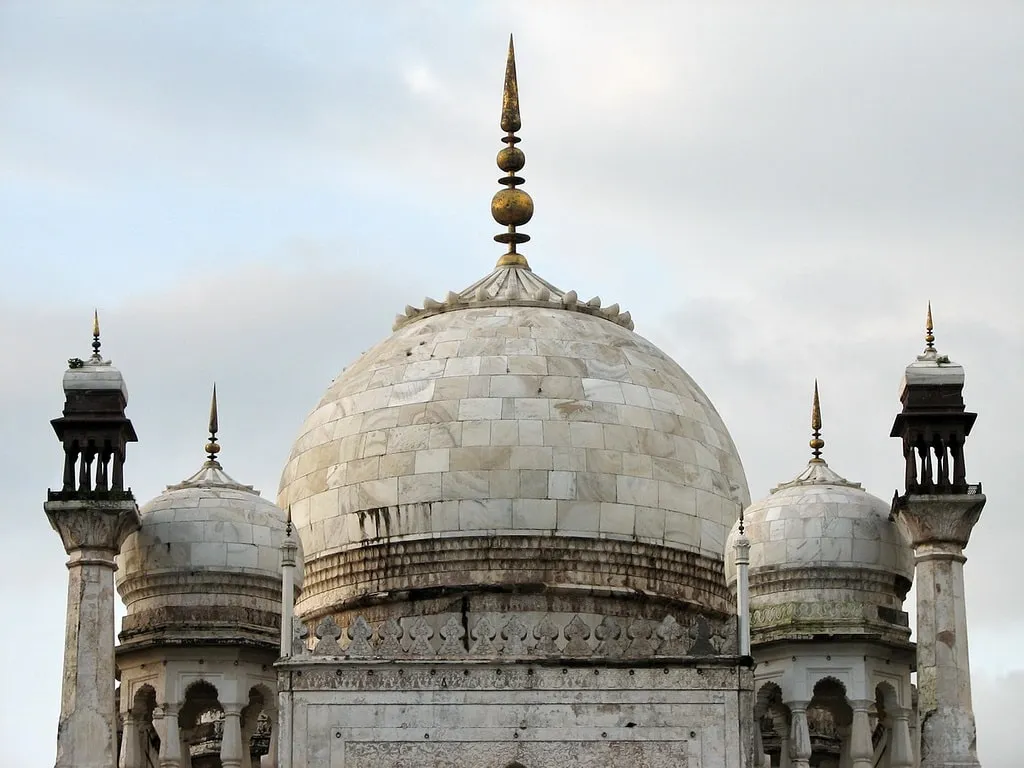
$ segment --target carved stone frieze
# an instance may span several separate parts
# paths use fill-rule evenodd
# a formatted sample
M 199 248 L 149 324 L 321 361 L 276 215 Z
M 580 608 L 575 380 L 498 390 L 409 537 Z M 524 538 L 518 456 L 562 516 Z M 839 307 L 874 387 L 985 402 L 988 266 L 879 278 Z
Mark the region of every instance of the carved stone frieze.
M 361 691 L 402 689 L 407 691 L 440 690 L 492 691 L 499 690 L 606 690 L 609 685 L 631 690 L 736 690 L 737 682 L 736 658 L 730 657 L 710 658 L 681 665 L 649 665 L 632 668 L 619 666 L 600 668 L 596 675 L 592 665 L 547 669 L 495 659 L 487 663 L 467 658 L 463 663 L 450 664 L 451 660 L 423 663 L 408 659 L 401 667 L 383 666 L 371 660 L 354 660 L 350 663 L 338 663 L 337 659 L 308 656 L 283 663 L 279 668 L 282 689 L 297 691 Z M 741 688 L 754 685 L 749 670 L 741 670 Z
M 520 742 L 513 740 L 486 742 L 473 741 L 415 742 L 346 741 L 343 746 L 345 764 L 376 766 L 380 768 L 402 768 L 428 765 L 437 768 L 507 768 L 511 766 L 558 766 L 562 768 L 605 768 L 610 765 L 629 765 L 638 768 L 685 768 L 691 764 L 689 743 L 682 739 L 678 741 L 538 741 Z
M 710 620 L 702 615 L 685 615 L 682 620 L 668 614 L 659 622 L 643 618 L 626 619 L 607 615 L 594 625 L 579 615 L 511 613 L 507 614 L 485 614 L 474 621 L 468 633 L 457 615 L 427 617 L 417 616 L 374 623 L 359 615 L 344 630 L 331 615 L 321 621 L 314 633 L 318 640 L 310 653 L 302 641 L 295 642 L 293 656 L 344 657 L 355 659 L 454 659 L 465 658 L 488 659 L 500 657 L 648 659 L 662 657 L 681 657 L 730 656 L 736 653 L 736 627 L 732 618 Z

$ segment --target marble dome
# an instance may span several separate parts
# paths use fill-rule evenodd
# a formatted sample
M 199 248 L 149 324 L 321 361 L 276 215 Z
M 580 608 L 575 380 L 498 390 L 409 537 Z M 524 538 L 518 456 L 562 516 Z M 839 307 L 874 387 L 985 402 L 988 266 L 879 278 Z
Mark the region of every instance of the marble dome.
M 225 473 L 218 461 L 209 458 L 196 474 L 166 490 L 141 508 L 141 528 L 126 539 L 117 558 L 116 585 L 127 609 L 120 636 L 122 644 L 173 637 L 179 640 L 217 635 L 258 644 L 278 644 L 281 593 L 280 550 L 286 531 L 286 514 L 251 486 L 240 484 Z M 301 585 L 301 568 L 295 578 Z
M 524 267 L 501 267 L 463 291 L 400 314 L 393 335 L 363 355 L 337 378 L 302 427 L 282 476 L 278 505 L 291 508 L 306 554 L 306 581 L 298 611 L 308 617 L 411 589 L 480 584 L 537 584 L 650 592 L 728 612 L 731 600 L 720 575 L 726 533 L 749 498 L 744 473 L 733 441 L 707 396 L 673 360 L 633 331 L 630 314 L 559 290 Z
M 779 633 L 813 633 L 827 624 L 834 634 L 837 623 L 850 632 L 891 632 L 906 640 L 910 635 L 902 605 L 914 575 L 914 552 L 895 521 L 890 520 L 890 505 L 837 474 L 821 458 L 814 458 L 799 476 L 774 488 L 768 497 L 753 504 L 744 513 L 745 533 L 750 543 L 750 594 L 753 635 L 773 630 L 772 639 L 779 639 Z M 738 520 L 730 533 L 726 549 L 726 578 L 733 588 L 736 581 L 735 542 L 739 535 Z

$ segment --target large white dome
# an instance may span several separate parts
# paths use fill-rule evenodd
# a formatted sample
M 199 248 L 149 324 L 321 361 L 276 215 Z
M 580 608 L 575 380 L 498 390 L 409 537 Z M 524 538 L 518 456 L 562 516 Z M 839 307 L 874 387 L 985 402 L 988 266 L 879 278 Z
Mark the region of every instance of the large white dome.
M 522 268 L 505 267 L 464 291 L 401 316 L 394 334 L 361 357 L 336 380 L 303 425 L 282 476 L 278 505 L 291 508 L 306 554 L 306 581 L 299 609 L 311 616 L 383 593 L 464 584 L 553 584 L 646 591 L 726 611 L 730 601 L 721 574 L 724 541 L 748 494 L 742 466 L 726 427 L 705 394 L 673 360 L 633 331 L 628 312 L 578 302 Z

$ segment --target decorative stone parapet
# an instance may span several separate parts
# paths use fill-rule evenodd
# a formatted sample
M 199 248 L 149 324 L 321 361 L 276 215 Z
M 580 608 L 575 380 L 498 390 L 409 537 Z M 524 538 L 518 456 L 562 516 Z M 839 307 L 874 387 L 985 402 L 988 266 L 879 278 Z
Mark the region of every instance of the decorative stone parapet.
M 409 659 L 579 658 L 639 660 L 663 657 L 692 657 L 733 656 L 737 654 L 735 618 L 716 620 L 700 616 L 686 617 L 681 621 L 669 614 L 659 622 L 641 618 L 628 620 L 606 615 L 596 623 L 575 615 L 529 614 L 484 614 L 468 626 L 461 615 L 395 618 L 373 625 L 359 615 L 344 629 L 330 615 L 318 624 L 312 639 L 306 626 L 297 620 L 292 659 L 306 662 L 317 658 L 382 659 L 386 660 Z
M 397 330 L 411 321 L 445 312 L 472 307 L 532 306 L 536 307 L 555 308 L 597 316 L 632 330 L 634 325 L 630 312 L 621 310 L 617 302 L 603 307 L 601 298 L 596 296 L 588 300 L 581 300 L 574 290 L 562 291 L 530 271 L 509 267 L 500 267 L 486 277 L 460 292 L 449 291 L 442 302 L 426 296 L 422 308 L 406 305 L 404 313 L 396 316 L 392 330 Z

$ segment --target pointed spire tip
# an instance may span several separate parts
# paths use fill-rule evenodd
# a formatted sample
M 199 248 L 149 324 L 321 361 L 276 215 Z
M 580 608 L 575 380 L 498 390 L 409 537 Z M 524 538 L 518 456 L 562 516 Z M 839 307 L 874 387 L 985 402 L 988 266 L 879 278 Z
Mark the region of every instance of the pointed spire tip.
M 208 442 L 205 447 L 208 462 L 216 462 L 218 454 L 220 450 L 220 446 L 217 442 L 217 433 L 219 430 L 219 424 L 217 398 L 216 384 L 214 382 L 209 417 L 208 430 L 210 434 Z
M 497 267 L 518 267 L 529 269 L 529 265 L 525 257 L 517 252 L 517 245 L 529 241 L 529 236 L 517 231 L 517 227 L 525 225 L 532 217 L 534 209 L 533 201 L 529 194 L 518 188 L 525 180 L 516 174 L 525 166 L 525 154 L 516 146 L 521 140 L 515 134 L 521 127 L 521 118 L 513 38 L 510 34 L 503 91 L 500 127 L 507 134 L 500 139 L 506 146 L 497 153 L 497 166 L 507 175 L 499 179 L 499 183 L 505 187 L 495 194 L 491 202 L 491 213 L 496 222 L 506 227 L 506 231 L 495 236 L 493 240 L 508 245 L 508 251 L 498 260 Z
M 92 331 L 93 339 L 92 345 L 93 351 L 93 358 L 98 359 L 100 358 L 100 349 L 101 345 L 100 338 L 100 328 L 98 316 L 98 309 L 94 308 L 93 327 Z
M 820 403 L 817 378 L 815 378 L 811 420 L 812 434 L 812 438 L 809 442 L 812 452 L 812 461 L 818 463 L 822 463 L 821 455 L 825 442 L 820 438 L 822 425 Z
M 934 331 L 934 327 L 931 303 L 929 299 L 927 306 L 926 327 L 926 334 L 925 338 L 926 342 L 926 351 L 935 349 L 934 344 L 935 339 L 933 331 Z

